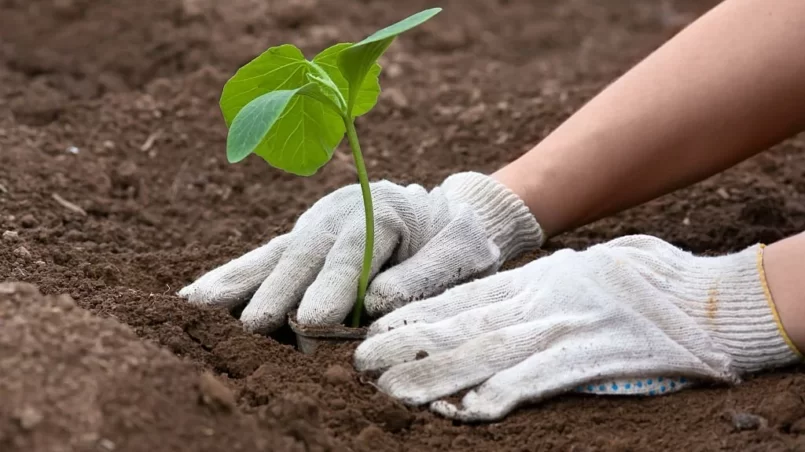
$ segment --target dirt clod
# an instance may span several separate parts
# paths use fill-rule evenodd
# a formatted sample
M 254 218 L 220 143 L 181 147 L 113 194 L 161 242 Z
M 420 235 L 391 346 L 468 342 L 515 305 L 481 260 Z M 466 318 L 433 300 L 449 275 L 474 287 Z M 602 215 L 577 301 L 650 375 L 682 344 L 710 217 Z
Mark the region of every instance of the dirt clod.
M 213 375 L 209 372 L 205 372 L 200 375 L 199 382 L 199 389 L 201 396 L 201 401 L 207 405 L 223 411 L 230 411 L 234 409 L 236 405 L 236 401 L 233 392 Z
M 367 451 L 387 450 L 383 443 L 387 443 L 384 431 L 374 425 L 370 425 L 361 430 L 357 436 L 356 443 L 359 451 Z
M 20 225 L 25 228 L 32 228 L 36 226 L 37 222 L 34 216 L 30 214 L 24 214 L 20 219 Z
M 397 433 L 410 427 L 414 420 L 414 415 L 411 413 L 404 407 L 396 405 L 390 405 L 381 411 L 378 417 L 379 421 L 382 425 L 384 430 L 393 433 Z
M 782 429 L 786 429 L 805 416 L 805 405 L 800 395 L 790 391 L 783 391 L 776 394 L 770 394 L 763 400 L 758 409 L 758 413 L 769 420 L 769 425 Z
M 344 385 L 350 383 L 353 379 L 353 374 L 348 370 L 344 367 L 340 365 L 331 365 L 325 370 L 324 375 L 324 380 L 328 383 L 334 385 Z
M 424 350 L 421 350 L 417 352 L 415 356 L 415 360 L 420 360 L 428 357 L 429 355 L 429 353 L 428 352 Z
M 801 434 L 805 433 L 805 418 L 803 418 L 796 421 L 792 424 L 791 425 L 789 431 L 792 433 L 797 434 Z
M 19 246 L 12 251 L 14 255 L 24 259 L 28 259 L 32 256 L 29 250 L 23 246 Z
M 19 239 L 19 233 L 16 231 L 11 230 L 7 230 L 3 232 L 2 236 L 3 240 L 8 241 L 6 242 L 11 242 L 15 241 Z
M 330 400 L 329 404 L 330 408 L 337 411 L 346 408 L 347 404 L 345 400 L 341 398 L 336 398 L 331 400 Z

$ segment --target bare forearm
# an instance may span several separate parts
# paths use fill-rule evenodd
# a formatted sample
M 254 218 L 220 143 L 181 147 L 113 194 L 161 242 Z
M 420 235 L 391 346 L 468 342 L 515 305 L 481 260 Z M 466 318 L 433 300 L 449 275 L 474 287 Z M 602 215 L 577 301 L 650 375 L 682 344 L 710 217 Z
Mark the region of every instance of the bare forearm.
M 784 328 L 792 341 L 800 351 L 805 352 L 805 233 L 801 233 L 772 244 L 765 249 L 763 263 L 769 288 Z
M 753 155 L 805 128 L 805 3 L 801 0 L 778 0 L 771 2 L 752 0 L 727 0 L 695 22 L 608 87 L 524 156 L 500 170 L 493 176 L 520 194 L 548 234 L 554 235 L 633 206 L 708 177 Z

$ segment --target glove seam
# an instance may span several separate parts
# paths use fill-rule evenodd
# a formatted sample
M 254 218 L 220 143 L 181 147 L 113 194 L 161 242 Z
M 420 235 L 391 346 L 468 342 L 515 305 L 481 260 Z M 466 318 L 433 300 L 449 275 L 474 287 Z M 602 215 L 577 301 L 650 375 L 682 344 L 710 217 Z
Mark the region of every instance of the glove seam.
M 795 345 L 789 336 L 784 327 L 778 312 L 767 281 L 764 264 L 764 251 L 767 245 L 763 244 L 759 244 L 756 260 L 760 281 L 766 300 L 778 330 L 781 336 L 792 352 L 796 355 L 798 359 L 803 360 L 803 355 Z

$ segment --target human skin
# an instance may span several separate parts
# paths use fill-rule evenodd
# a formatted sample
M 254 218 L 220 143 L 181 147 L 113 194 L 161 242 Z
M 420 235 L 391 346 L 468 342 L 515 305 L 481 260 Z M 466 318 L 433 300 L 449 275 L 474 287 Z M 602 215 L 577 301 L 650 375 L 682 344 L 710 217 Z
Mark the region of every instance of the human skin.
M 805 351 L 805 277 L 805 233 L 801 233 L 772 244 L 765 249 L 763 263 L 769 288 L 784 328 L 790 338 L 800 351 Z
M 520 196 L 540 223 L 547 236 L 553 236 L 629 208 L 704 179 L 730 167 L 805 129 L 805 3 L 801 0 L 726 0 L 697 20 L 602 91 L 529 152 L 491 175 Z M 805 233 L 768 245 L 763 260 L 768 286 L 786 331 L 799 350 L 805 350 Z

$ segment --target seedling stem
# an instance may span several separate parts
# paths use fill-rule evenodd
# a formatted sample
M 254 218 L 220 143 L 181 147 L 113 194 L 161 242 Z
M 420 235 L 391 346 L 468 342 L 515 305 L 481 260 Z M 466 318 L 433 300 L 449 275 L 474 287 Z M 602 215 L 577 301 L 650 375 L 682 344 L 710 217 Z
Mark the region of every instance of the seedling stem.
M 345 117 L 346 132 L 355 163 L 362 194 L 365 213 L 366 241 L 363 261 L 361 273 L 359 279 L 357 299 L 352 312 L 351 327 L 359 327 L 371 270 L 374 242 L 374 224 L 373 205 L 368 176 L 362 155 L 361 150 L 353 120 Z

